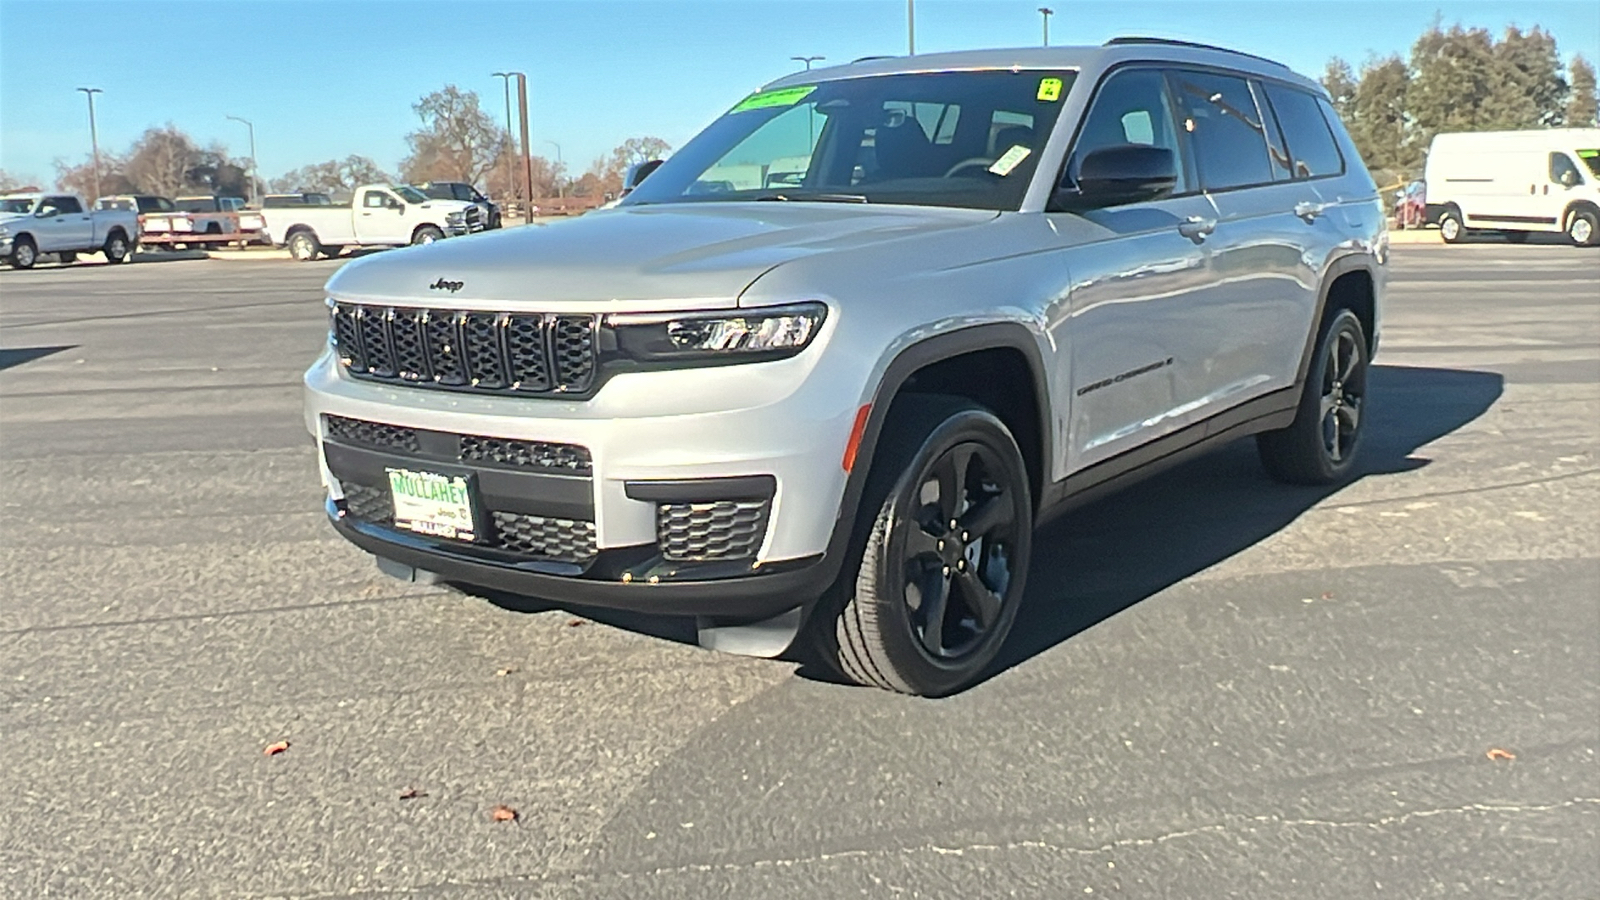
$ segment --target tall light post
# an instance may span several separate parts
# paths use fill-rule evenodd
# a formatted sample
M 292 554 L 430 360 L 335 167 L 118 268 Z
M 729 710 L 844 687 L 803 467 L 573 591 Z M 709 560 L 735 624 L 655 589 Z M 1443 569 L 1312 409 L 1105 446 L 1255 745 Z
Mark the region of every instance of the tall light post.
M 915 29 L 914 6 L 914 0 L 907 0 L 908 53 L 908 55 L 915 55 Z
M 508 181 L 507 188 L 514 198 L 520 197 L 517 187 L 514 164 L 515 144 L 515 137 L 512 128 L 510 93 L 509 87 L 513 72 L 494 72 L 492 77 L 502 77 L 504 85 L 507 142 L 511 145 L 507 154 L 507 173 Z
M 527 77 L 525 73 L 515 71 L 518 81 L 518 92 L 523 172 L 523 181 L 528 195 L 526 215 L 531 213 L 533 202 L 533 192 L 531 158 L 531 148 L 529 138 L 530 124 L 528 110 L 528 100 Z
M 100 196 L 100 159 L 98 153 L 97 131 L 94 107 L 94 95 L 103 91 L 97 88 L 90 88 L 80 87 L 75 90 L 85 93 L 88 101 L 88 109 L 92 148 L 94 197 L 91 203 L 97 203 Z
M 1050 17 L 1054 14 L 1054 10 L 1046 7 L 1041 7 L 1037 9 L 1041 14 L 1043 22 L 1043 46 L 1048 47 L 1050 43 L 1049 34 L 1049 27 Z
M 249 132 L 251 167 L 251 177 L 252 203 L 260 204 L 260 196 L 259 169 L 256 154 L 256 147 L 254 137 L 253 123 L 240 117 L 229 115 L 224 118 L 246 124 Z
M 544 142 L 555 147 L 557 155 L 557 174 L 555 180 L 558 191 L 558 199 L 564 199 L 564 185 L 561 179 L 561 170 L 564 169 L 561 146 L 558 142 L 547 139 Z
M 812 69 L 812 62 L 826 60 L 825 56 L 817 55 L 815 56 L 791 56 L 790 60 L 802 62 L 808 72 Z M 808 112 L 808 149 L 815 146 L 814 121 L 814 105 Z

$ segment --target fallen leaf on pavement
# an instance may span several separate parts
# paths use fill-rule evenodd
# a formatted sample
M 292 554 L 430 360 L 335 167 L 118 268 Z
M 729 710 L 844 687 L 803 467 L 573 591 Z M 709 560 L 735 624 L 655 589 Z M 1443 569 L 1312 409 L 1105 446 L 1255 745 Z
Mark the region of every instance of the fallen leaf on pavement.
M 494 807 L 491 812 L 491 819 L 496 822 L 517 821 L 519 817 L 518 811 L 502 804 Z
M 1333 598 L 1332 592 L 1325 592 L 1321 594 L 1321 599 L 1328 600 Z
M 508 666 L 497 670 L 494 674 L 498 677 L 504 677 L 514 672 L 518 671 L 517 667 Z
M 1516 758 L 1514 753 L 1500 748 L 1491 748 L 1486 752 L 1486 757 L 1491 760 L 1513 760 Z
M 583 620 L 579 619 L 572 619 L 567 622 L 567 627 L 579 627 L 584 624 Z
M 281 740 L 268 745 L 264 749 L 264 754 L 270 756 L 285 752 L 290 746 L 289 742 L 285 740 Z
M 413 787 L 398 795 L 400 800 L 406 800 L 415 799 L 428 796 L 428 794 Z

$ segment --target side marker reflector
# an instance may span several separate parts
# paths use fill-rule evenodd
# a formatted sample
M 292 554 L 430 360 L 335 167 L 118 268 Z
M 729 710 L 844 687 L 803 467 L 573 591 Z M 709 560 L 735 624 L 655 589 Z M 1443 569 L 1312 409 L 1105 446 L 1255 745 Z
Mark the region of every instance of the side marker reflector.
M 853 468 L 861 441 L 867 424 L 872 404 L 865 404 L 858 409 L 844 454 L 842 464 L 845 472 L 850 472 Z

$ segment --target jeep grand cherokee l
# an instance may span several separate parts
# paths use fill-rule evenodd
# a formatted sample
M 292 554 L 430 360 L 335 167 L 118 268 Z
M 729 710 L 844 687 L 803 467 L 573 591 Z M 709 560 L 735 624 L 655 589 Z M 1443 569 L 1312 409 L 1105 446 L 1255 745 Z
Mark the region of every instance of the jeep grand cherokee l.
M 317 438 L 333 527 L 397 576 L 696 619 L 704 646 L 772 656 L 801 641 L 857 682 L 926 696 L 950 693 L 982 677 L 1013 624 L 1034 550 L 1034 525 L 1077 501 L 1224 442 L 1254 434 L 1267 471 L 1285 482 L 1330 483 L 1348 477 L 1366 424 L 1367 365 L 1376 344 L 1388 238 L 1375 187 L 1321 88 L 1281 65 L 1235 52 L 1165 41 L 1123 38 L 1102 47 L 980 51 L 873 60 L 790 75 L 740 100 L 613 208 L 548 227 L 487 234 L 352 262 L 329 281 L 330 347 L 305 375 L 307 424 Z

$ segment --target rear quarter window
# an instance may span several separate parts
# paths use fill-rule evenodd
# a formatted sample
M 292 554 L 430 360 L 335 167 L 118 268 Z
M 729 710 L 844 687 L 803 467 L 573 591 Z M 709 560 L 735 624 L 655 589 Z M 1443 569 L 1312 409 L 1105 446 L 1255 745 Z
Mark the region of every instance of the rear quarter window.
M 1331 129 L 1316 98 L 1305 92 L 1269 83 L 1264 90 L 1285 136 L 1295 178 L 1312 178 L 1337 175 L 1344 171 L 1344 163 Z
M 1206 190 L 1221 190 L 1269 183 L 1274 180 L 1265 127 L 1247 80 L 1237 77 L 1179 70 L 1171 73 L 1183 129 L 1188 132 L 1202 186 Z

